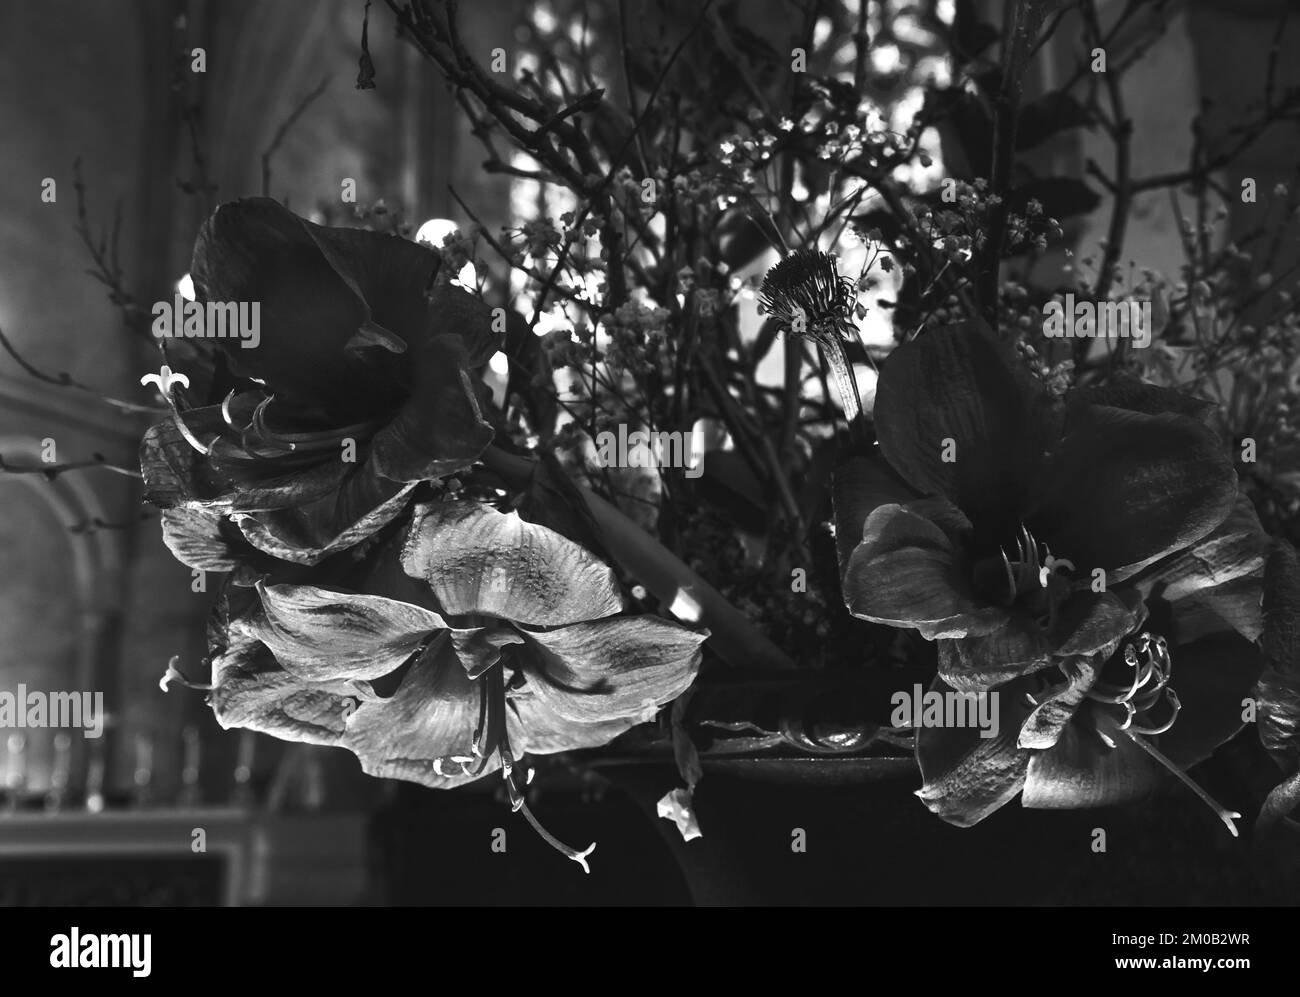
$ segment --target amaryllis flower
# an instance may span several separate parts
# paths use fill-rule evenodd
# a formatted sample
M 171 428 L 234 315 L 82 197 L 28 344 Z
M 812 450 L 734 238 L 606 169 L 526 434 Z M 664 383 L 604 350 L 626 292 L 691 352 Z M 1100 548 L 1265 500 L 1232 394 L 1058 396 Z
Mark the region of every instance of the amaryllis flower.
M 623 615 L 624 605 L 613 571 L 585 549 L 549 529 L 474 503 L 454 501 L 418 505 L 400 540 L 382 544 L 325 584 L 258 583 L 256 590 L 230 588 L 212 629 L 212 706 L 223 727 L 247 727 L 289 740 L 347 747 L 357 754 L 366 773 L 450 788 L 501 771 L 513 802 L 552 845 L 585 866 L 586 853 L 563 846 L 538 826 L 525 805 L 516 764 L 525 753 L 544 754 L 605 744 L 687 689 L 698 668 L 705 633 L 651 615 Z
M 399 514 L 416 483 L 444 476 L 471 465 L 493 437 L 481 416 L 469 371 L 485 363 L 497 346 L 489 310 L 479 299 L 451 284 L 436 250 L 389 234 L 312 225 L 269 198 L 253 198 L 225 204 L 204 224 L 195 246 L 191 271 L 198 302 L 258 302 L 261 334 L 253 349 L 239 338 L 208 338 L 231 372 L 229 393 L 220 403 L 191 408 L 178 388 L 163 390 L 175 417 L 148 430 L 141 448 L 147 499 L 168 511 L 169 539 L 178 557 L 191 557 L 222 529 L 220 517 L 228 517 L 252 545 L 280 558 L 310 565 L 365 538 Z M 191 559 L 193 567 L 220 567 Z
M 916 631 L 939 643 L 940 675 L 957 689 L 981 689 L 1072 658 L 1110 654 L 1140 620 L 1139 597 L 1128 581 L 1142 568 L 1176 553 L 1206 536 L 1227 517 L 1237 496 L 1236 476 L 1226 449 L 1214 432 L 1194 415 L 1195 403 L 1174 392 L 1155 388 L 1093 389 L 1058 403 L 984 331 L 964 324 L 925 333 L 893 352 L 880 376 L 873 415 L 881 456 L 851 459 L 836 473 L 836 520 L 846 603 L 855 616 Z
M 994 688 L 1000 724 L 996 738 L 980 738 L 977 730 L 939 727 L 919 729 L 915 738 L 924 784 L 918 794 L 934 813 L 959 826 L 970 826 L 1020 794 L 1023 807 L 1043 809 L 1079 808 L 1127 803 L 1150 793 L 1170 772 L 1203 800 L 1235 836 L 1238 814 L 1219 805 L 1185 773 L 1244 727 L 1244 708 L 1264 664 L 1256 640 L 1261 632 L 1262 552 L 1268 544 L 1248 501 L 1243 498 L 1227 521 L 1205 539 L 1134 583 L 1145 596 L 1143 622 L 1108 656 L 1081 657 L 1018 677 Z M 936 689 L 951 688 L 936 678 Z
M 1145 770 L 1156 757 L 1127 735 L 1177 737 L 1162 730 L 1183 691 L 1162 655 L 1197 638 L 1235 629 L 1246 647 L 1258 636 L 1258 585 L 1265 539 L 1248 501 L 1237 502 L 1237 480 L 1224 444 L 1200 418 L 1204 405 L 1179 393 L 1132 383 L 1053 399 L 982 329 L 958 326 L 925 334 L 894 352 L 881 375 L 874 414 L 882 461 L 862 456 L 847 463 L 837 475 L 835 498 L 845 600 L 852 613 L 873 621 L 911 628 L 939 644 L 939 688 L 999 694 L 1000 736 L 981 740 L 978 731 L 929 728 L 918 732 L 918 755 L 926 781 L 920 795 L 934 811 L 955 824 L 973 824 L 1026 788 L 1025 805 L 1052 806 L 1114 802 L 1123 792 L 1085 790 L 1081 771 L 1102 773 L 1140 751 L 1149 758 L 1125 771 Z M 1148 618 L 1148 602 L 1160 597 L 1173 607 L 1158 629 Z M 1251 664 L 1232 659 L 1218 664 L 1249 687 Z M 1069 779 L 1056 779 L 1053 767 L 1070 751 L 1076 756 Z M 1082 743 L 1079 732 L 1094 719 L 1103 736 Z M 1039 781 L 1025 786 L 1033 756 Z M 1124 783 L 1127 794 L 1149 786 L 1140 781 Z M 1190 723 L 1178 719 L 1168 730 L 1189 731 Z M 1083 759 L 1081 743 L 1099 752 Z

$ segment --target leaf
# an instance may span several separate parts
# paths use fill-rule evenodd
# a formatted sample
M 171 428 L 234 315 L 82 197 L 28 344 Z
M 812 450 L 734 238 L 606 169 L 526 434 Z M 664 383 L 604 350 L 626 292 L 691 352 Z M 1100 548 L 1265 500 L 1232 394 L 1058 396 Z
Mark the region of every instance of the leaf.
M 1045 215 L 1059 220 L 1074 216 L 1090 214 L 1101 202 L 1100 196 L 1081 180 L 1068 177 L 1053 177 L 1033 180 L 1018 185 L 1008 196 L 1008 206 L 1011 211 L 1018 213 L 1024 212 L 1029 200 L 1037 200 L 1043 207 Z
M 1068 129 L 1094 126 L 1094 120 L 1090 112 L 1071 95 L 1062 91 L 1052 91 L 1024 104 L 1021 109 L 1016 136 L 1016 150 L 1024 150 L 1036 147 L 1059 133 Z

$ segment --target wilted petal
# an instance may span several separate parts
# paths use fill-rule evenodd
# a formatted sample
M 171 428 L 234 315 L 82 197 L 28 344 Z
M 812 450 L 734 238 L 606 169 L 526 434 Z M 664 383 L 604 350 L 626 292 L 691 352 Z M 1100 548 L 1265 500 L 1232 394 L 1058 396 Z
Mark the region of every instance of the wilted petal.
M 343 682 L 320 684 L 305 683 L 279 666 L 269 650 L 252 636 L 236 627 L 229 645 L 213 659 L 210 703 L 218 723 L 225 729 L 241 728 L 268 734 L 283 740 L 328 745 L 338 744 L 345 729 L 348 714 L 361 702 L 363 691 Z
M 1160 597 L 1173 605 L 1175 616 L 1175 633 L 1168 635 L 1178 643 L 1189 642 L 1217 629 L 1230 626 L 1251 640 L 1258 639 L 1262 628 L 1260 609 L 1264 563 L 1269 547 L 1269 537 L 1261 527 L 1252 502 L 1240 493 L 1229 516 L 1201 541 L 1141 571 L 1133 581 L 1144 594 L 1159 590 Z
M 548 529 L 473 502 L 446 502 L 418 505 L 402 553 L 403 568 L 412 577 L 425 579 L 445 612 L 454 615 L 479 613 L 536 626 L 556 626 L 613 615 L 623 608 L 614 570 L 579 545 Z
M 473 737 L 479 714 L 478 689 L 458 660 L 450 639 L 445 634 L 435 639 L 409 669 L 391 698 L 362 704 L 350 718 L 343 744 L 357 755 L 366 774 L 410 781 L 437 788 L 448 788 L 470 782 L 500 770 L 498 757 L 489 758 L 482 771 L 475 775 L 466 770 L 476 768 L 479 761 L 474 754 Z
M 1099 655 L 1107 658 L 1143 616 L 1141 604 L 1132 607 L 1113 593 L 1093 593 L 1075 592 L 1061 606 L 1054 626 L 1049 632 L 1021 611 L 1015 612 L 1003 627 L 993 632 L 939 643 L 939 674 L 956 688 L 964 690 L 985 689 L 1058 663 L 1078 658 Z
M 529 685 L 535 695 L 558 715 L 575 722 L 596 723 L 630 717 L 642 718 L 648 709 L 668 702 L 683 692 L 694 679 L 701 660 L 701 646 L 708 634 L 651 615 L 638 615 L 580 623 L 546 631 L 524 631 L 535 646 L 532 666 L 526 665 Z
M 993 633 L 956 639 L 942 639 L 938 641 L 938 674 L 945 682 L 962 691 L 980 691 L 998 686 L 1053 664 L 1051 647 L 1042 629 L 1023 615 L 1015 615 L 1001 628 Z
M 1097 661 L 1086 658 L 1072 660 L 1069 667 L 1069 676 L 1059 685 L 1035 697 L 1037 703 L 1021 728 L 1017 744 L 1023 748 L 1043 750 L 1055 744 L 1094 684 L 1097 676 Z
M 986 604 L 973 594 L 966 569 L 949 536 L 932 521 L 908 507 L 892 504 L 877 507 L 867 518 L 862 541 L 852 553 L 844 577 L 844 598 L 852 614 L 874 622 L 917 629 L 926 639 L 990 632 L 1007 620 L 1006 610 Z
M 162 533 L 164 542 L 175 558 L 187 566 L 204 571 L 229 572 L 236 570 L 253 551 L 243 540 L 236 529 L 218 514 L 209 513 L 197 508 L 174 508 L 161 510 Z
M 688 842 L 702 836 L 694 806 L 691 789 L 679 788 L 670 791 L 656 803 L 657 816 L 673 821 L 684 841 Z
M 342 482 L 338 489 L 321 498 L 290 507 L 255 513 L 232 513 L 232 517 L 249 543 L 261 550 L 281 559 L 301 564 L 314 565 L 335 552 L 349 548 L 370 537 L 402 513 L 414 486 L 379 478 L 368 464 Z
M 445 620 L 427 609 L 378 596 L 332 591 L 308 585 L 258 585 L 264 613 L 249 619 L 249 631 L 269 647 L 284 668 L 306 682 L 376 679 L 399 668 L 432 632 L 446 628 Z
M 142 439 L 139 456 L 146 500 L 157 508 L 203 507 L 226 512 L 232 505 L 232 497 L 226 484 L 209 463 L 185 438 L 173 422 L 168 421 L 149 426 Z M 205 413 L 209 417 L 205 431 L 197 436 L 206 445 L 215 438 L 221 424 L 218 407 L 214 407 Z M 196 427 L 205 425 L 202 419 L 193 419 L 186 424 Z
M 999 688 L 997 704 L 999 722 L 997 737 L 983 737 L 978 727 L 922 727 L 916 734 L 916 755 L 924 782 L 917 794 L 930 810 L 949 823 L 962 827 L 973 826 L 1014 798 L 1023 786 L 1031 752 L 1017 746 L 1017 735 L 1030 709 L 1024 696 L 1030 687 L 1024 679 Z M 945 694 L 953 690 L 937 677 L 929 688 Z

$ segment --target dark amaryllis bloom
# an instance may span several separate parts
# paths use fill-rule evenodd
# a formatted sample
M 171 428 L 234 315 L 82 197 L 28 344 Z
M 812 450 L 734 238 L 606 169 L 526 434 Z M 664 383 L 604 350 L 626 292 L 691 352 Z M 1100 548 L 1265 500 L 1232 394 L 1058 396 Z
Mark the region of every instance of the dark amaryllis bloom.
M 544 754 L 605 744 L 687 689 L 698 668 L 705 633 L 650 615 L 623 615 L 623 600 L 612 570 L 579 545 L 544 527 L 469 501 L 416 505 L 414 518 L 399 539 L 381 545 L 325 584 L 259 583 L 256 590 L 230 588 L 211 629 L 212 679 L 210 702 L 222 727 L 246 727 L 289 740 L 348 747 L 369 774 L 449 788 L 501 771 L 513 803 L 550 843 L 586 868 L 585 855 L 558 842 L 542 829 L 527 810 L 516 766 L 525 753 Z
M 1169 603 L 1161 596 L 1149 595 L 1151 614 L 1137 631 L 1125 636 L 1109 659 L 1085 658 L 1025 675 L 994 688 L 1001 727 L 995 738 L 980 739 L 978 731 L 927 727 L 917 732 L 917 756 L 925 782 L 918 795 L 936 813 L 958 826 L 970 826 L 1019 795 L 1026 808 L 1055 809 L 1112 805 L 1133 801 L 1152 791 L 1167 772 L 1175 775 L 1216 813 L 1235 836 L 1237 814 L 1219 805 L 1184 773 L 1243 728 L 1243 706 L 1263 666 L 1258 647 L 1260 578 L 1257 563 L 1251 574 L 1217 586 L 1210 571 L 1201 574 L 1202 590 Z M 1259 534 L 1240 534 L 1230 541 L 1238 546 L 1239 559 L 1253 561 Z M 1225 628 L 1202 634 L 1199 626 L 1215 616 Z M 1214 558 L 1212 542 L 1193 548 Z M 1254 589 L 1254 615 L 1250 615 L 1247 587 Z M 1232 608 L 1221 614 L 1204 609 L 1213 604 Z M 1227 627 L 1228 617 L 1244 628 L 1241 633 Z M 940 678 L 934 687 L 950 689 Z M 1200 600 L 1200 609 L 1184 604 Z
M 852 432 L 861 434 L 861 403 L 851 365 L 845 355 L 843 339 L 856 339 L 857 330 L 853 320 L 858 297 L 853 281 L 839 274 L 835 256 L 810 248 L 804 248 L 792 252 L 770 269 L 763 280 L 759 295 L 760 310 L 771 315 L 787 331 L 813 339 L 822 350 L 835 378 L 841 404 Z
M 251 349 L 238 337 L 205 340 L 222 354 L 234 376 L 233 389 L 220 404 L 189 408 L 179 390 L 163 389 L 175 417 L 148 430 L 140 452 L 148 500 L 164 509 L 173 550 L 184 560 L 233 523 L 251 545 L 280 558 L 310 565 L 369 536 L 399 513 L 416 483 L 450 474 L 472 464 L 493 436 L 482 418 L 468 371 L 485 363 L 497 346 L 488 308 L 474 296 L 451 285 L 436 251 L 396 236 L 310 224 L 271 199 L 255 198 L 225 204 L 202 226 L 190 269 L 199 302 L 258 302 L 261 340 Z M 218 567 L 190 559 L 193 567 Z
M 1024 790 L 1027 806 L 1086 806 L 1147 789 L 1147 781 L 1109 778 L 1106 772 L 1147 772 L 1159 754 L 1147 737 L 1174 742 L 1195 732 L 1185 713 L 1196 678 L 1197 640 L 1236 629 L 1245 648 L 1258 636 L 1259 580 L 1266 541 L 1248 501 L 1238 500 L 1235 474 L 1223 443 L 1201 419 L 1203 404 L 1178 393 L 1134 383 L 1078 392 L 1056 401 L 984 330 L 964 325 L 930 332 L 896 350 L 881 375 L 874 415 L 883 461 L 865 457 L 849 460 L 836 476 L 836 518 L 846 603 L 855 616 L 916 630 L 939 645 L 939 689 L 999 693 L 1000 735 L 982 740 L 977 731 L 930 728 L 918 732 L 918 756 L 926 782 L 920 794 L 931 808 L 953 824 L 973 824 Z M 1248 690 L 1258 658 L 1216 659 L 1211 664 Z M 1194 743 L 1218 745 L 1218 710 L 1197 706 L 1213 734 Z M 1158 598 L 1172 607 L 1169 619 L 1153 626 L 1148 603 Z M 1226 702 L 1240 719 L 1240 698 Z

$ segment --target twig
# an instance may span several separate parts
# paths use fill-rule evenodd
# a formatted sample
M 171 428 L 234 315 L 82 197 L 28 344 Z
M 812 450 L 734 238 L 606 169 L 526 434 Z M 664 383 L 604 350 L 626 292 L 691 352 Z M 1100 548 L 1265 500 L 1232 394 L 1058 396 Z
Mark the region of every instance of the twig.
M 23 358 L 0 328 L 0 347 L 12 357 L 27 374 L 40 381 L 58 387 L 66 387 L 82 391 L 99 401 L 124 412 L 146 414 L 161 414 L 169 411 L 163 407 L 143 405 L 122 400 L 105 395 L 86 385 L 75 380 L 65 371 L 53 376 L 40 370 Z
M 322 78 L 319 84 L 302 98 L 280 125 L 271 142 L 261 155 L 262 196 L 270 197 L 271 169 L 271 159 L 296 121 L 316 99 L 320 97 L 328 87 L 329 76 Z
M 0 455 L 0 471 L 12 474 L 39 474 L 52 481 L 60 475 L 69 471 L 91 468 L 100 468 L 132 478 L 143 479 L 140 470 L 120 466 L 110 463 L 100 453 L 92 454 L 92 460 L 76 462 L 56 463 L 37 465 L 14 465 Z

